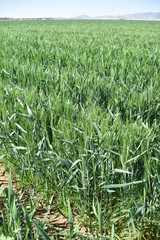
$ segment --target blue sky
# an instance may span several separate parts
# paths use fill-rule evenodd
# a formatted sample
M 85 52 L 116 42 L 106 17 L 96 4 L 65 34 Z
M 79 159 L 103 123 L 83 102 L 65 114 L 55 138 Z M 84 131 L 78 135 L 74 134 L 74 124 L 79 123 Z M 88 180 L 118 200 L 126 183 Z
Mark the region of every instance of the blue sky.
M 145 12 L 160 12 L 160 0 L 0 0 L 0 17 L 72 17 L 80 15 L 100 16 L 105 15 L 117 15 L 134 13 Z

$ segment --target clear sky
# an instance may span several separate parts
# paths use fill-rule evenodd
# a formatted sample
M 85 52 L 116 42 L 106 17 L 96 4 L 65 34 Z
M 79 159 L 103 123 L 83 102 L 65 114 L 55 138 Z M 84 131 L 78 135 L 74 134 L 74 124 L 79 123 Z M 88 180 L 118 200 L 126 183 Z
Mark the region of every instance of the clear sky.
M 160 0 L 0 0 L 0 17 L 17 17 L 21 18 L 22 17 L 74 17 L 80 15 L 100 16 L 105 15 L 118 15 L 134 13 L 145 12 L 160 12 Z

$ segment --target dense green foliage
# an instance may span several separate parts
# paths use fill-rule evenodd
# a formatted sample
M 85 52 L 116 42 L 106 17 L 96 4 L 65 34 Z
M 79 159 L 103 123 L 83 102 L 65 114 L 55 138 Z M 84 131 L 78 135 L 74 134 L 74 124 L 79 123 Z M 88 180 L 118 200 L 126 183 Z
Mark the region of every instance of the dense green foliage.
M 160 22 L 98 21 L 5 21 L 0 23 L 0 154 L 5 156 L 2 161 L 9 161 L 11 170 L 21 177 L 22 184 L 26 183 L 37 192 L 41 192 L 47 200 L 53 195 L 62 213 L 68 210 L 68 198 L 72 203 L 72 210 L 78 214 L 79 222 L 98 230 L 102 238 L 109 234 L 112 239 L 124 236 L 128 239 L 140 238 L 158 239 L 160 228 L 159 205 L 160 193 Z

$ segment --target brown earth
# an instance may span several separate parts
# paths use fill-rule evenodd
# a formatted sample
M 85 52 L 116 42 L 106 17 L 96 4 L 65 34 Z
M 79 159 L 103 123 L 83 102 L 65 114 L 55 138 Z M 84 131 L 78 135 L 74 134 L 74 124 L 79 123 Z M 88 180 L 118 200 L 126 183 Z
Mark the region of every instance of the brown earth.
M 46 213 L 47 215 L 46 221 L 46 222 L 51 228 L 52 229 L 58 232 L 69 228 L 68 225 L 68 219 L 61 215 L 60 215 L 58 211 L 54 206 L 50 208 L 50 210 L 47 214 L 47 210 L 44 208 L 39 198 L 39 201 L 37 196 L 36 195 L 35 199 L 38 203 L 38 206 L 34 215 L 34 218 L 39 221 L 42 221 L 46 215 Z M 4 188 L 8 187 L 9 175 L 6 171 L 3 165 L 0 165 L 0 188 Z M 31 192 L 32 191 L 27 188 L 25 191 L 21 200 L 28 210 L 30 213 L 30 202 L 29 197 Z M 18 186 L 17 185 L 17 181 L 14 181 L 14 175 L 12 179 L 13 189 L 16 193 L 17 194 L 19 194 Z M 80 233 L 86 235 L 86 229 L 85 227 L 81 227 Z M 74 223 L 75 226 L 78 222 L 77 219 Z M 0 202 L 1 206 L 3 205 L 2 201 L 1 203 Z M 43 201 L 44 203 L 44 198 Z

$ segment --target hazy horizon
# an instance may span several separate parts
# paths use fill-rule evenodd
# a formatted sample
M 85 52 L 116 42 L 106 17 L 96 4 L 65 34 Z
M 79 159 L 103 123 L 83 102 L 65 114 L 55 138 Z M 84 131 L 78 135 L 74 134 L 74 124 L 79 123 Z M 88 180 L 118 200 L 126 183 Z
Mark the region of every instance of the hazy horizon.
M 154 12 L 160 12 L 160 0 L 137 0 L 130 2 L 126 0 L 112 0 L 112 2 L 108 0 L 67 0 L 69 1 L 61 0 L 31 0 L 0 0 L 0 17 L 15 18 L 27 18 L 50 17 L 62 17 L 66 18 L 75 17 L 81 15 L 97 16 L 110 15 L 114 15 L 112 16 L 131 14 L 137 13 Z

